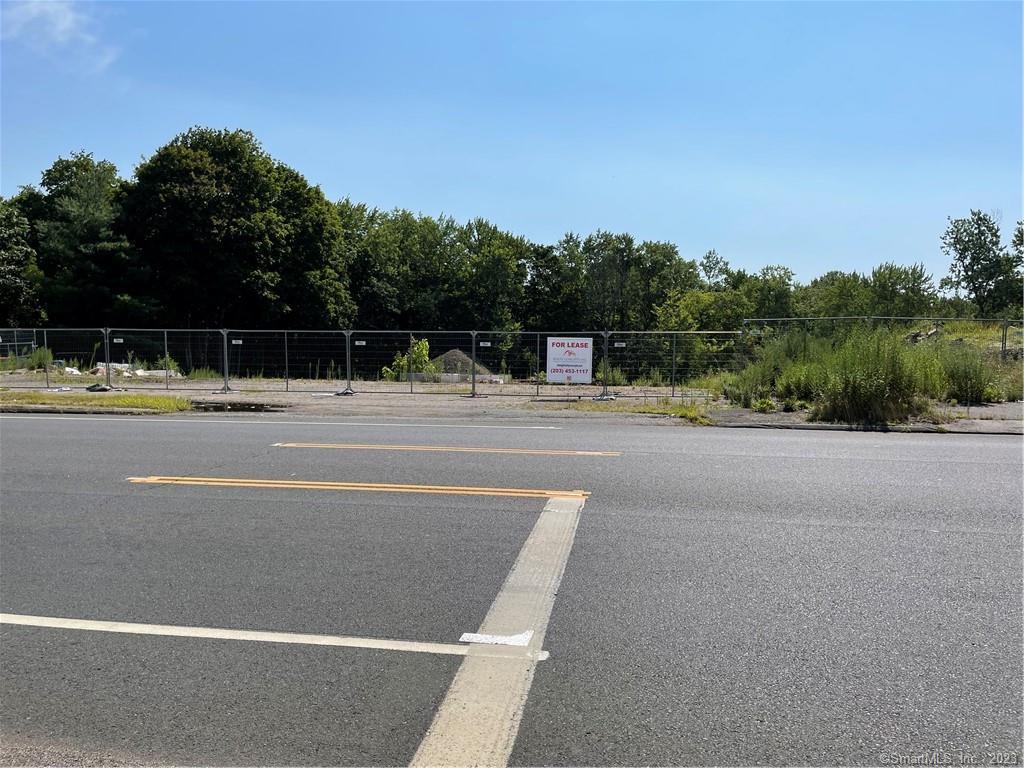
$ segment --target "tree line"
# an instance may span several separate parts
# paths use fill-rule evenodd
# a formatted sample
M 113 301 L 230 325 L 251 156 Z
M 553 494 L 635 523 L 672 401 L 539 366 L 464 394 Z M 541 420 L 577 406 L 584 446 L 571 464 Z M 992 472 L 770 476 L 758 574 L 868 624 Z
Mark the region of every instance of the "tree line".
M 583 236 L 570 232 L 553 244 L 537 244 L 479 217 L 466 223 L 399 210 L 384 211 L 347 199 L 332 203 L 299 173 L 269 156 L 250 132 L 194 128 L 179 135 L 139 164 L 130 180 L 121 178 L 113 164 L 83 152 L 57 159 L 42 175 L 40 183 L 0 201 L 0 322 L 8 326 L 66 326 L 172 327 L 553 330 L 603 329 L 636 330 L 731 329 L 744 317 L 880 316 L 1021 317 L 1024 227 L 1018 222 L 1010 245 L 1002 243 L 998 223 L 980 210 L 950 221 L 938 243 L 951 262 L 949 274 L 937 283 L 921 264 L 882 263 L 869 273 L 830 271 L 802 285 L 785 265 L 770 265 L 754 273 L 734 268 L 713 249 L 698 260 L 683 258 L 675 244 L 602 231 Z

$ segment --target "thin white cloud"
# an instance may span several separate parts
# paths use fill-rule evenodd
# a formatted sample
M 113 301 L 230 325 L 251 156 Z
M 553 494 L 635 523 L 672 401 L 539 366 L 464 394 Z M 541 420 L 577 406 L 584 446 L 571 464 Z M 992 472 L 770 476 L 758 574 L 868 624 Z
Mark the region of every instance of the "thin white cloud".
M 21 43 L 37 54 L 59 58 L 77 70 L 95 73 L 104 72 L 116 59 L 120 51 L 100 38 L 97 20 L 91 12 L 91 4 L 66 0 L 6 0 L 1 3 L 0 36 L 3 40 Z

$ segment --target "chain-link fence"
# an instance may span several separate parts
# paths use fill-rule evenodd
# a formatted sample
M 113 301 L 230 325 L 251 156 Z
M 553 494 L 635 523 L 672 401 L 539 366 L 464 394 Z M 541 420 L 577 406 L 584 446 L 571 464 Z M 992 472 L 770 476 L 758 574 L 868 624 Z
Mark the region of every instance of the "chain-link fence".
M 423 393 L 549 397 L 664 397 L 688 400 L 707 399 L 708 392 L 693 382 L 706 374 L 740 369 L 750 358 L 749 334 L 741 331 L 645 332 L 577 332 L 292 330 L 110 329 L 0 329 L 0 386 L 34 388 L 106 386 L 127 389 L 336 393 Z M 586 342 L 591 354 L 590 375 L 568 384 L 548 381 L 549 340 L 566 337 Z

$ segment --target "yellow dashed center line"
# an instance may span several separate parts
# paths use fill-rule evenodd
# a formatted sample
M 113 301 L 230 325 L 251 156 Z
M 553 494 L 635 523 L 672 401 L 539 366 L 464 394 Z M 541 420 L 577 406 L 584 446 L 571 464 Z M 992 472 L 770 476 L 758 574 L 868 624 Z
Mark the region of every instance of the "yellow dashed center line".
M 346 444 L 286 442 L 288 443 L 274 443 L 272 447 L 293 448 L 354 450 L 442 452 L 485 453 L 554 456 L 619 457 L 622 452 L 610 451 L 563 450 L 555 449 L 530 449 L 508 448 L 441 446 L 419 445 Z
M 580 490 L 557 490 L 456 486 L 367 483 L 262 479 L 163 476 L 127 477 L 131 483 L 231 487 L 309 490 L 351 491 L 487 496 L 495 496 L 529 498 L 568 498 L 587 499 L 590 493 Z

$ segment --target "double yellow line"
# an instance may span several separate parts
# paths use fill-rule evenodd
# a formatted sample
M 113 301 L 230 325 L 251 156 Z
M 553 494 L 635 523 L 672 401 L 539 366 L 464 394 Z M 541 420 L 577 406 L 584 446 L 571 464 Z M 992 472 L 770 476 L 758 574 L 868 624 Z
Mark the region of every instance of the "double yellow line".
M 558 498 L 587 499 L 590 493 L 580 490 L 559 490 L 427 485 L 343 482 L 232 478 L 168 476 L 127 477 L 130 482 L 138 484 L 182 485 L 245 488 L 376 492 L 513 497 L 524 498 Z

